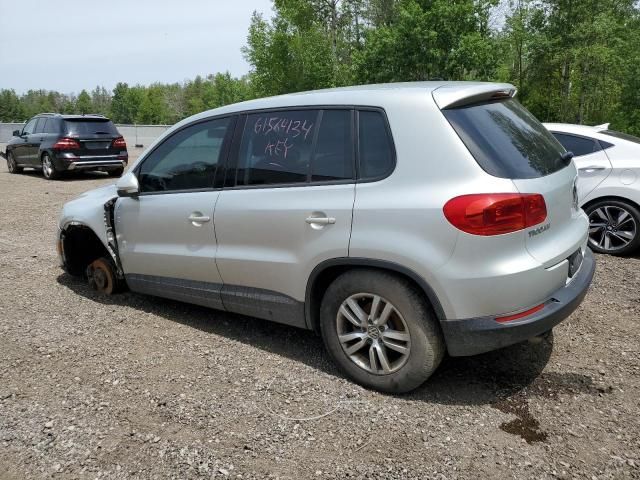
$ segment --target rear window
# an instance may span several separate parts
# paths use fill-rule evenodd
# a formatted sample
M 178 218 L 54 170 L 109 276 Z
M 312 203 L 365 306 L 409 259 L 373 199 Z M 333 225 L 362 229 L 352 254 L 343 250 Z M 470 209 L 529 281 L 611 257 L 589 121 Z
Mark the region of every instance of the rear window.
M 567 166 L 560 157 L 565 152 L 561 145 L 541 123 L 516 100 L 510 99 L 443 110 L 445 116 L 478 163 L 488 173 L 496 177 L 518 179 L 536 178 L 549 175 Z
M 65 129 L 67 135 L 80 135 L 78 136 L 100 134 L 119 135 L 119 134 L 115 126 L 110 120 L 104 119 L 89 120 L 87 119 L 65 119 Z
M 579 137 L 572 135 L 553 132 L 554 137 L 561 143 L 566 150 L 572 152 L 576 158 L 577 157 L 590 154 L 600 150 L 598 142 L 593 139 L 583 137 Z
M 629 141 L 635 143 L 640 144 L 640 138 L 637 137 L 632 135 L 621 132 L 610 130 L 605 130 L 600 132 L 598 132 L 613 137 Z

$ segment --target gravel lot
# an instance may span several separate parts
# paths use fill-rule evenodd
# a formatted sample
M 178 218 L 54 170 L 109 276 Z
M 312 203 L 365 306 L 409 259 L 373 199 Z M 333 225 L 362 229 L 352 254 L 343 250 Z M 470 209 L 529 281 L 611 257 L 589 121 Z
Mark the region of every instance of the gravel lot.
M 390 396 L 368 391 L 343 378 L 325 355 L 320 338 L 309 332 L 253 319 L 131 293 L 100 298 L 80 280 L 64 274 L 57 264 L 53 243 L 58 212 L 63 203 L 79 193 L 111 181 L 104 175 L 83 176 L 56 182 L 45 181 L 39 174 L 9 175 L 2 160 L 0 176 L 0 479 L 46 478 L 448 478 L 640 478 L 640 347 L 640 258 L 597 257 L 598 268 L 594 284 L 583 305 L 544 342 L 527 343 L 473 358 L 447 358 L 430 382 L 408 396 Z

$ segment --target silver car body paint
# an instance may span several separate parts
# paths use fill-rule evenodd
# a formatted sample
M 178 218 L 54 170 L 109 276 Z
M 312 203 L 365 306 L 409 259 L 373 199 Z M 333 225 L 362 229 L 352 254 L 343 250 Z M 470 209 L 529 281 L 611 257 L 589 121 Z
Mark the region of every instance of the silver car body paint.
M 587 219 L 581 211 L 572 208 L 572 186 L 577 173 L 573 163 L 552 175 L 530 180 L 513 180 L 491 176 L 482 169 L 444 117 L 438 105 L 457 105 L 466 98 L 485 99 L 497 92 L 512 95 L 516 90 L 509 84 L 420 82 L 332 89 L 254 100 L 204 112 L 179 122 L 145 150 L 132 169 L 145 160 L 149 152 L 183 126 L 215 116 L 271 108 L 332 105 L 379 107 L 386 112 L 398 159 L 393 174 L 379 181 L 325 186 L 229 189 L 218 191 L 145 196 L 138 199 L 120 198 L 116 205 L 116 231 L 125 274 L 161 277 L 268 290 L 303 303 L 311 270 L 324 260 L 353 257 L 391 262 L 415 273 L 430 287 L 440 303 L 445 318 L 450 320 L 505 314 L 535 306 L 567 283 L 568 257 L 578 249 L 586 249 Z M 466 234 L 452 226 L 443 215 L 443 205 L 452 198 L 466 193 L 542 193 L 546 200 L 549 229 L 531 237 L 528 229 L 504 235 L 485 237 Z M 111 186 L 68 203 L 63 209 L 61 227 L 72 220 L 88 225 L 104 241 L 103 203 L 116 194 Z M 314 215 L 335 219 L 335 223 L 321 226 L 305 221 Z M 186 218 L 195 211 L 212 220 L 196 226 Z M 245 294 L 271 301 L 249 289 Z

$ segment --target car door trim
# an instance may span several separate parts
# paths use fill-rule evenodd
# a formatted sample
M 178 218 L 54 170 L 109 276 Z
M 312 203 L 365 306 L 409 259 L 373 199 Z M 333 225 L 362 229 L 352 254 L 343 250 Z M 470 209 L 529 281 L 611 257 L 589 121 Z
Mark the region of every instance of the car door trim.
M 134 292 L 156 296 L 216 309 L 259 318 L 301 328 L 307 328 L 304 313 L 304 303 L 281 293 L 266 289 L 190 280 L 160 276 L 140 274 L 125 274 L 126 281 L 130 289 Z

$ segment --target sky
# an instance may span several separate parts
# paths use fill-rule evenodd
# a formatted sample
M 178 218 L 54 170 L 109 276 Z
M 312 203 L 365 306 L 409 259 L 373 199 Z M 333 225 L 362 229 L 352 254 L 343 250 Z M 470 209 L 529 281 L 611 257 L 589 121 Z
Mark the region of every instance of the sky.
M 241 54 L 241 47 L 245 44 L 252 11 L 257 10 L 268 18 L 272 15 L 271 0 L 36 0 L 27 1 L 0 0 L 0 88 L 11 88 L 22 94 L 30 89 L 43 89 L 78 94 L 83 88 L 89 91 L 99 85 L 111 90 L 118 82 L 147 85 L 156 82 L 168 83 L 179 82 L 201 75 L 227 71 L 236 77 L 248 73 L 249 67 Z

